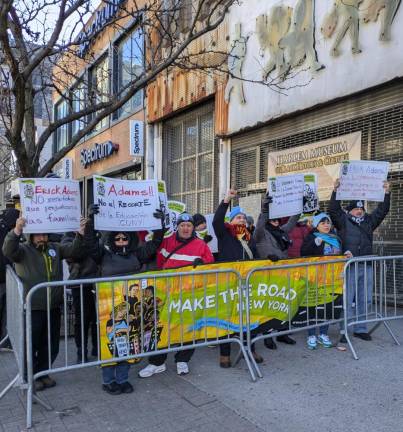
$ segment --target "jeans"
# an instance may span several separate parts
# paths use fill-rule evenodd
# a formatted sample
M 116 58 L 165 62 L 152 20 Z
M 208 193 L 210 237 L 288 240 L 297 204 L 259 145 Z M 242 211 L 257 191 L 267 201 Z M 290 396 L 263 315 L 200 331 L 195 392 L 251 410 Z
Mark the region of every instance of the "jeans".
M 324 325 L 320 327 L 319 328 L 319 334 L 327 335 L 328 333 L 329 325 Z M 308 329 L 308 336 L 315 336 L 317 328 L 310 328 L 312 329 Z
M 176 363 L 181 362 L 189 362 L 195 350 L 193 349 L 188 349 L 190 350 L 185 350 L 176 352 L 175 357 L 175 361 Z M 163 364 L 167 358 L 168 354 L 158 354 L 160 355 L 151 356 L 149 359 L 149 363 L 156 366 L 159 366 Z
M 128 377 L 130 368 L 130 364 L 127 362 L 122 362 L 115 365 L 108 366 L 102 367 L 102 376 L 103 384 L 110 384 L 115 381 L 117 384 L 122 384 L 128 381 Z
M 373 269 L 371 263 L 352 263 L 347 270 L 347 290 L 346 294 L 347 306 L 347 314 L 348 320 L 365 320 L 372 303 L 373 281 Z M 367 327 L 366 323 L 353 325 L 354 333 L 367 333 Z

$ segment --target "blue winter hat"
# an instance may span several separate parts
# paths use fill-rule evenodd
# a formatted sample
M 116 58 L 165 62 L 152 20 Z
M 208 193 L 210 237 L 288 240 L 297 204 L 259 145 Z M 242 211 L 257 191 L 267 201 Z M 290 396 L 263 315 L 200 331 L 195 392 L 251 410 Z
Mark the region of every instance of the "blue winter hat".
M 330 216 L 326 213 L 322 212 L 314 216 L 312 222 L 312 226 L 316 229 L 319 224 L 319 223 L 327 219 L 328 220 L 332 223 Z
M 246 217 L 246 213 L 245 212 L 240 206 L 233 207 L 230 213 L 229 216 L 230 221 L 236 217 L 237 215 L 242 214 Z
M 193 224 L 194 226 L 194 221 L 192 216 L 190 214 L 186 213 L 181 213 L 177 218 L 176 222 L 177 226 L 181 223 L 184 222 L 189 222 Z

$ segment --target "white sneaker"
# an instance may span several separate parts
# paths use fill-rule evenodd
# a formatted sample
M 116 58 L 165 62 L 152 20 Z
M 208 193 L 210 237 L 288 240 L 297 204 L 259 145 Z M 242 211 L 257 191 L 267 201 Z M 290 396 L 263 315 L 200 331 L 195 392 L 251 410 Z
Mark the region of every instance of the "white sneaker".
M 153 376 L 154 374 L 158 374 L 166 371 L 166 367 L 165 363 L 159 366 L 158 366 L 150 364 L 146 367 L 139 371 L 138 374 L 140 378 L 147 378 Z
M 180 375 L 185 375 L 189 373 L 188 363 L 184 362 L 178 362 L 176 363 L 177 369 L 177 374 Z
M 328 335 L 322 334 L 318 336 L 318 343 L 325 347 L 326 348 L 330 348 L 332 347 L 332 343 L 329 338 Z
M 307 344 L 309 349 L 316 349 L 317 345 L 317 340 L 316 336 L 312 335 L 307 338 Z

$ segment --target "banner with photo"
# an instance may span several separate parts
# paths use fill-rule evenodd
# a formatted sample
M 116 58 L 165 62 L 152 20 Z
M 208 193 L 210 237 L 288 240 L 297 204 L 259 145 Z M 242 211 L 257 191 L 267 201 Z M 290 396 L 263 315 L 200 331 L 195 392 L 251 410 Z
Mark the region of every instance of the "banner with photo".
M 149 273 L 135 275 L 131 281 L 104 282 L 97 285 L 99 305 L 101 353 L 102 359 L 108 359 L 114 355 L 119 357 L 147 352 L 179 344 L 208 339 L 215 339 L 238 333 L 242 327 L 245 331 L 245 322 L 240 323 L 239 315 L 240 301 L 245 302 L 245 297 L 240 298 L 238 272 L 244 279 L 250 271 L 266 266 L 274 266 L 272 270 L 256 270 L 249 279 L 250 300 L 249 305 L 251 329 L 279 328 L 289 322 L 296 326 L 311 316 L 309 310 L 318 306 L 327 305 L 316 310 L 316 319 L 325 309 L 327 315 L 323 319 L 337 318 L 341 311 L 339 307 L 343 290 L 343 279 L 344 257 L 319 257 L 288 260 L 275 263 L 268 260 L 211 264 L 196 268 L 186 267 L 180 269 L 164 271 L 164 273 L 173 273 L 172 277 L 155 278 Z M 275 268 L 287 264 L 307 263 L 312 263 L 312 266 L 302 266 L 289 269 Z M 194 273 L 201 270 L 229 270 L 228 272 L 199 275 Z M 189 273 L 184 276 L 174 276 L 178 271 Z M 341 258 L 336 264 L 326 262 Z M 300 310 L 308 311 L 305 315 Z

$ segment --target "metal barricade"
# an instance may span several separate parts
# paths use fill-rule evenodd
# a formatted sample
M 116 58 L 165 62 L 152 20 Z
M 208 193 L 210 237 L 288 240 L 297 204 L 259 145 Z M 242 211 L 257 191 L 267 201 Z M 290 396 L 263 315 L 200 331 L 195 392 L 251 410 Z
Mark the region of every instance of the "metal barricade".
M 38 284 L 29 291 L 26 301 L 27 367 L 28 386 L 27 397 L 27 428 L 32 426 L 32 399 L 35 394 L 35 380 L 49 374 L 69 371 L 82 368 L 136 360 L 154 355 L 188 350 L 209 345 L 218 345 L 232 342 L 238 344 L 241 352 L 245 358 L 252 380 L 256 379 L 252 365 L 246 352 L 246 341 L 244 335 L 246 324 L 241 299 L 241 277 L 237 271 L 230 269 L 200 271 L 196 269 L 190 272 L 170 271 L 128 276 L 55 282 Z M 66 289 L 79 290 L 79 299 L 81 323 L 81 357 L 77 363 L 69 354 L 69 346 L 67 332 L 63 336 L 59 349 L 59 341 L 55 334 L 60 328 L 60 318 L 59 307 L 52 303 L 57 296 L 61 294 L 64 321 L 68 318 Z M 34 310 L 32 310 L 33 298 L 41 292 L 46 292 L 46 326 L 47 330 L 46 367 L 34 370 L 32 326 Z M 96 308 L 98 353 L 97 358 L 90 361 L 85 358 L 85 321 L 84 292 L 89 286 L 93 287 L 96 297 Z M 166 324 L 166 328 L 161 327 L 162 322 Z
M 342 298 L 343 288 L 342 278 L 345 259 L 330 260 L 313 262 L 300 262 L 292 264 L 268 266 L 254 269 L 248 273 L 243 291 L 247 307 L 245 311 L 247 326 L 247 343 L 248 355 L 257 372 L 258 376 L 262 378 L 263 376 L 252 354 L 252 346 L 260 340 L 277 337 L 336 323 L 342 321 L 341 315 L 343 306 Z M 250 290 L 257 276 L 260 281 L 265 279 L 269 282 L 258 287 L 267 297 L 269 306 L 273 310 L 279 311 L 282 318 L 268 320 L 265 326 L 253 329 L 252 306 L 250 295 Z M 281 273 L 282 286 L 270 282 L 273 272 Z M 339 285 L 337 291 L 335 283 L 338 279 Z M 270 317 L 270 311 L 267 311 L 268 317 Z M 294 301 L 298 295 L 298 301 Z
M 11 266 L 6 266 L 6 290 L 7 312 L 7 325 L 8 337 L 10 340 L 18 369 L 18 373 L 14 378 L 5 388 L 0 394 L 0 400 L 12 387 L 24 388 L 25 384 L 25 330 L 24 307 L 24 292 L 23 285 Z
M 343 306 L 344 314 L 344 331 L 347 342 L 354 358 L 359 359 L 348 331 L 352 327 L 355 334 L 362 333 L 370 335 L 383 323 L 396 345 L 400 344 L 387 322 L 403 318 L 403 311 L 398 302 L 398 283 L 402 284 L 403 276 L 403 255 L 398 256 L 366 257 L 353 258 L 346 263 L 344 271 L 344 278 L 345 282 Z M 368 332 L 367 325 L 372 323 L 376 324 Z

